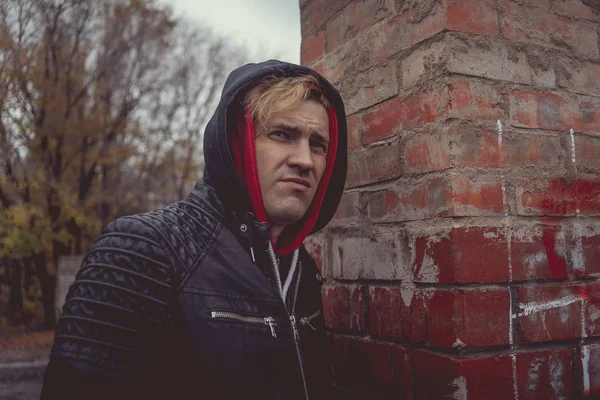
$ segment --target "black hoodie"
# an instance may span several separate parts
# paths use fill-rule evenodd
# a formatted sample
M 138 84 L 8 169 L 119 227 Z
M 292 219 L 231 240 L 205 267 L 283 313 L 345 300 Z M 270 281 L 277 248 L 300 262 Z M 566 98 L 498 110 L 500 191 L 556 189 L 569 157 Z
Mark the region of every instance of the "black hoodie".
M 318 218 L 311 232 L 315 233 L 325 227 L 335 213 L 343 192 L 346 177 L 347 163 L 347 131 L 344 104 L 337 90 L 323 77 L 309 68 L 275 60 L 271 60 L 258 64 L 247 64 L 233 71 L 229 76 L 225 84 L 219 104 L 205 131 L 204 138 L 204 154 L 205 158 L 204 181 L 213 187 L 226 208 L 229 208 L 241 214 L 254 211 L 247 192 L 236 171 L 230 151 L 231 146 L 226 132 L 228 118 L 232 112 L 240 113 L 239 105 L 248 90 L 268 76 L 295 76 L 303 74 L 311 74 L 317 78 L 323 89 L 326 97 L 337 115 L 338 129 L 338 149 L 332 174 Z
M 119 218 L 108 225 L 85 257 L 74 284 L 70 287 L 59 323 L 44 380 L 41 399 L 175 399 L 186 398 L 209 399 L 331 399 L 332 381 L 321 300 L 321 275 L 305 249 L 300 247 L 297 268 L 288 274 L 291 280 L 286 296 L 275 284 L 279 269 L 275 260 L 269 256 L 269 226 L 255 220 L 250 199 L 234 167 L 227 134 L 227 119 L 240 111 L 239 104 L 247 90 L 266 76 L 312 73 L 320 81 L 338 119 L 338 149 L 331 177 L 313 232 L 323 228 L 334 214 L 342 193 L 346 174 L 346 127 L 343 103 L 337 91 L 323 78 L 308 68 L 273 60 L 263 63 L 246 65 L 234 71 L 227 80 L 221 101 L 205 131 L 204 148 L 206 164 L 204 182 L 199 181 L 186 199 L 153 212 Z

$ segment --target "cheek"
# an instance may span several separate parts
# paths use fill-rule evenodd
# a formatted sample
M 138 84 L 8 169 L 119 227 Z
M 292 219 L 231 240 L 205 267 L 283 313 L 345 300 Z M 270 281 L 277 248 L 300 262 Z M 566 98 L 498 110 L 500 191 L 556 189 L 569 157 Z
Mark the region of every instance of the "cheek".
M 314 161 L 315 163 L 315 167 L 317 182 L 320 182 L 324 173 L 326 166 L 326 158 L 324 157 L 319 157 Z

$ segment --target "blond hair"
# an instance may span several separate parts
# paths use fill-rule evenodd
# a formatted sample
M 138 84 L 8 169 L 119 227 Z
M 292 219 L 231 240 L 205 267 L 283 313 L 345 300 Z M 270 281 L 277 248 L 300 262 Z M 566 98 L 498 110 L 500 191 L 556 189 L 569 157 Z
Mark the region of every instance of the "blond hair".
M 316 77 L 309 74 L 291 77 L 283 77 L 271 76 L 266 78 L 259 84 L 251 89 L 248 93 L 245 100 L 244 105 L 250 110 L 254 124 L 264 127 L 272 114 L 283 109 L 296 106 L 302 102 L 308 100 L 315 100 L 319 102 L 327 109 L 329 104 L 324 94 L 321 86 Z

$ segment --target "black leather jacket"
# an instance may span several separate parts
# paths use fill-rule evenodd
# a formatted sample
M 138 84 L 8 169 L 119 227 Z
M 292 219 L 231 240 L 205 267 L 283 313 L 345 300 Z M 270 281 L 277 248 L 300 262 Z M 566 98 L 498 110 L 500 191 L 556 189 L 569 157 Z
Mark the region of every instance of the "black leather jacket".
M 42 391 L 42 399 L 188 398 L 201 399 L 326 399 L 332 396 L 332 371 L 329 360 L 320 293 L 322 280 L 314 262 L 302 246 L 298 266 L 284 306 L 274 283 L 274 267 L 268 256 L 269 227 L 254 220 L 249 199 L 234 170 L 225 132 L 227 113 L 252 83 L 268 74 L 296 74 L 310 69 L 270 60 L 265 63 L 242 67 L 229 77 L 219 106 L 205 132 L 205 182 L 199 182 L 186 199 L 157 211 L 117 219 L 108 225 L 85 258 L 75 281 L 69 291 L 57 331 Z M 342 193 L 346 169 L 346 128 L 342 100 L 328 82 L 318 75 L 339 116 L 339 147 L 336 165 L 315 230 L 321 229 L 332 217 Z

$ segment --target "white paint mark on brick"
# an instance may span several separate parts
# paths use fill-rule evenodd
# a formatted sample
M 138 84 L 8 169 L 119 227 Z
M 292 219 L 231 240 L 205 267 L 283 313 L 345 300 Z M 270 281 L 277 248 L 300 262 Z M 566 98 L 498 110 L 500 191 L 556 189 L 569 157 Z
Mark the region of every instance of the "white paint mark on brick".
M 549 363 L 549 369 L 550 383 L 554 392 L 556 399 L 566 400 L 566 393 L 564 385 L 564 377 L 565 373 L 564 368 L 564 364 L 558 360 L 554 359 Z
M 583 346 L 582 349 L 582 354 L 581 356 L 582 360 L 583 374 L 583 378 L 584 394 L 585 394 L 589 393 L 590 389 L 589 363 L 590 351 L 589 347 L 587 346 Z
M 498 140 L 498 146 L 501 147 L 502 145 L 502 134 L 503 136 L 502 128 L 502 124 L 499 118 L 497 121 Z
M 507 200 L 506 187 L 504 175 L 501 175 L 501 185 L 503 201 L 504 215 L 506 217 L 508 217 L 508 205 Z
M 576 164 L 576 155 L 575 138 L 574 131 L 572 127 L 570 130 L 571 143 L 571 147 L 572 163 L 575 164 Z
M 465 376 L 459 376 L 452 381 L 450 385 L 455 389 L 451 396 L 452 399 L 459 400 L 467 400 L 468 398 L 467 382 Z
M 401 289 L 400 287 L 401 296 L 403 300 L 403 302 L 406 307 L 410 307 L 415 290 L 415 286 L 414 282 L 406 280 L 401 281 Z
M 459 339 L 461 338 L 457 338 L 455 342 L 453 343 L 452 348 L 462 348 L 466 347 L 466 344 Z
M 519 399 L 518 391 L 517 378 L 517 374 L 516 355 L 514 354 L 511 355 L 512 364 L 513 384 L 514 399 L 517 400 Z
M 598 325 L 600 322 L 600 308 L 589 302 L 586 302 L 586 310 L 585 310 L 588 317 L 589 318 L 587 320 L 591 323 L 590 330 L 594 330 L 598 329 Z
M 535 272 L 538 267 L 546 265 L 547 261 L 547 256 L 545 252 L 535 252 L 537 253 L 530 254 L 524 257 L 523 258 L 523 263 L 526 265 L 528 277 L 533 278 L 536 276 Z
M 514 314 L 513 318 L 524 316 L 527 316 L 534 313 L 538 313 L 546 310 L 563 307 L 582 300 L 582 297 L 578 295 L 571 295 L 558 299 L 547 302 L 535 302 L 527 303 L 519 305 L 519 309 L 521 310 L 518 314 Z
M 509 224 L 508 218 L 506 218 L 506 224 L 507 228 L 506 235 L 507 247 L 508 259 L 509 275 L 509 279 L 512 283 L 513 276 L 512 263 L 512 229 L 510 225 Z
M 582 239 L 583 233 L 582 229 L 580 225 L 576 225 L 574 230 L 575 240 L 575 245 L 571 252 L 571 259 L 574 271 L 585 271 L 585 267 L 583 251 L 583 246 Z
M 434 283 L 439 281 L 439 269 L 433 258 L 430 254 L 425 253 L 423 258 L 422 263 L 417 279 L 422 282 L 427 282 Z
M 572 127 L 569 132 L 570 133 L 571 143 L 571 148 L 572 162 L 574 166 L 576 175 L 577 175 L 576 153 L 575 137 L 574 130 Z M 576 206 L 576 214 L 578 217 L 580 213 L 579 202 L 579 201 L 577 201 Z
M 582 339 L 587 337 L 586 330 L 586 320 L 585 316 L 586 306 L 586 299 L 582 296 L 581 301 L 580 319 L 581 325 L 581 337 Z
M 429 247 L 432 243 L 440 243 L 442 239 L 449 239 L 449 234 L 448 232 L 444 232 L 436 235 L 431 235 L 427 237 L 427 243 Z
M 353 327 L 353 322 L 356 321 L 356 329 L 360 330 L 361 329 L 360 322 L 360 318 L 358 314 L 359 313 L 353 313 L 351 320 L 351 330 Z
M 541 367 L 544 361 L 541 357 L 536 357 L 530 362 L 527 376 L 526 395 L 532 394 L 536 393 L 540 377 L 540 373 Z
M 499 235 L 497 232 L 493 231 L 487 231 L 483 233 L 484 237 L 484 238 L 491 239 L 497 239 Z
M 515 317 L 512 313 L 514 299 L 513 298 L 512 292 L 509 285 L 508 291 L 509 289 L 509 302 L 510 300 L 509 309 L 509 344 L 512 346 L 514 344 L 514 340 L 513 335 L 514 337 L 513 330 L 513 318 L 516 318 Z

